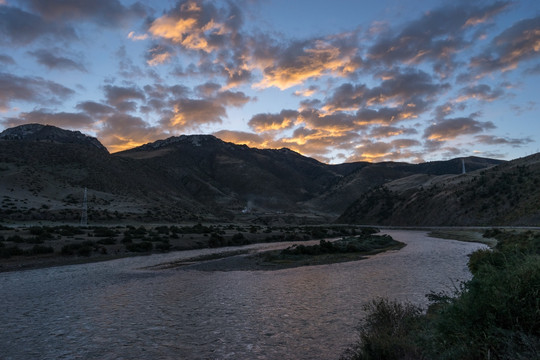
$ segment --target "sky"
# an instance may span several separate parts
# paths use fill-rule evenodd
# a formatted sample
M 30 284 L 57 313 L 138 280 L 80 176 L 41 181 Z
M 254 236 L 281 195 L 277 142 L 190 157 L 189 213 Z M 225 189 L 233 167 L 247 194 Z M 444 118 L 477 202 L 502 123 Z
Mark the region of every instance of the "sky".
M 180 134 L 212 134 L 223 140 L 260 148 L 288 148 L 326 163 L 395 161 L 418 162 L 472 156 L 512 159 L 540 152 L 540 2 L 536 0 L 506 1 L 402 0 L 274 0 L 183 1 L 77 0 L 0 0 L 0 130 L 27 123 L 42 123 L 75 130 L 97 137 L 112 153 Z

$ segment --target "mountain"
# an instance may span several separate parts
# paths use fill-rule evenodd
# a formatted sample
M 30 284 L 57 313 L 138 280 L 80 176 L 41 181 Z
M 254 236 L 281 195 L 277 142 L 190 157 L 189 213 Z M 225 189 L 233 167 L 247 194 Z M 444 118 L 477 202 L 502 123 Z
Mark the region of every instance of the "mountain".
M 354 171 L 359 166 L 351 165 L 347 170 L 333 167 L 301 155 L 288 149 L 256 149 L 224 142 L 210 135 L 194 135 L 174 137 L 115 154 L 117 157 L 131 159 L 160 170 L 163 178 L 174 179 L 179 186 L 199 201 L 213 208 L 222 207 L 238 212 L 245 210 L 270 210 L 282 212 L 299 210 L 299 204 L 323 193 L 337 181 L 350 171 Z
M 440 175 L 418 174 L 394 180 L 365 192 L 338 218 L 337 222 L 388 225 L 424 226 L 517 225 L 540 225 L 540 153 L 500 164 L 493 167 L 457 175 Z
M 334 165 L 325 164 L 287 149 L 257 149 L 225 142 L 211 135 L 184 135 L 156 141 L 133 149 L 111 154 L 96 139 L 77 132 L 49 126 L 31 124 L 5 130 L 0 135 L 0 218 L 19 220 L 65 220 L 76 221 L 80 214 L 84 188 L 88 189 L 89 219 L 96 221 L 176 222 L 181 221 L 247 221 L 268 223 L 309 222 L 313 223 L 333 221 L 355 200 L 372 193 L 372 189 L 402 181 L 407 184 L 416 184 L 424 178 L 459 176 L 462 168 L 462 159 L 420 164 L 359 162 Z M 485 168 L 501 163 L 501 161 L 471 157 L 463 159 L 468 170 Z M 350 221 L 359 221 L 358 217 L 351 215 Z
M 0 140 L 12 140 L 48 142 L 67 144 L 76 144 L 94 147 L 103 151 L 108 151 L 96 138 L 85 135 L 78 131 L 71 131 L 62 129 L 54 126 L 38 124 L 26 124 L 7 129 L 0 133 Z
M 395 180 L 405 178 L 417 174 L 434 175 L 453 174 L 461 174 L 463 167 L 463 162 L 468 171 L 472 171 L 489 167 L 502 163 L 504 161 L 477 157 L 467 157 L 465 158 L 453 159 L 445 161 L 436 161 L 417 164 L 412 164 L 395 162 L 369 163 L 365 163 L 358 165 L 356 169 L 333 185 L 328 191 L 310 201 L 309 204 L 315 207 L 325 207 L 327 211 L 337 216 L 344 212 L 351 201 L 360 198 L 366 191 Z

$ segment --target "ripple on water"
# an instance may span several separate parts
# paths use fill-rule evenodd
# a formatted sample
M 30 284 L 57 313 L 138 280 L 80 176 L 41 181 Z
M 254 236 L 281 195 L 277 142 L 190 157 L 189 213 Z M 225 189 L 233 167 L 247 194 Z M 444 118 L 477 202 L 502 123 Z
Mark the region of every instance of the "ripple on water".
M 211 253 L 209 249 L 161 255 L 123 259 L 107 262 L 0 274 L 0 305 L 4 311 L 1 325 L 0 352 L 5 359 L 266 359 L 292 358 L 299 359 L 337 359 L 342 350 L 356 339 L 355 328 L 361 315 L 360 306 L 375 297 L 384 296 L 426 305 L 425 294 L 431 291 L 451 290 L 456 283 L 469 278 L 466 263 L 468 254 L 484 245 L 429 238 L 423 232 L 387 231 L 396 239 L 407 243 L 406 248 L 377 255 L 363 261 L 272 271 L 199 272 L 174 269 L 157 271 L 139 270 L 144 266 Z M 259 244 L 251 248 L 265 247 L 269 244 Z

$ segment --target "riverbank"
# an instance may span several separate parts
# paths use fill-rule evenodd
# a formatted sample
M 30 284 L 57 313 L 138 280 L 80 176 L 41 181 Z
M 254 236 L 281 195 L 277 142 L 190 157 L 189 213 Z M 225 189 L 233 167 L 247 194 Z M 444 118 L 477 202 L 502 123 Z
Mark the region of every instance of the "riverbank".
M 540 233 L 531 231 L 512 231 L 490 230 L 485 235 L 496 239 L 498 244 L 492 249 L 481 249 L 471 254 L 468 267 L 473 275 L 472 279 L 460 285 L 453 293 L 431 292 L 428 296 L 431 302 L 426 314 L 420 307 L 408 302 L 399 302 L 381 298 L 373 300 L 362 308 L 367 314 L 359 327 L 359 341 L 344 353 L 340 360 L 371 359 L 453 359 L 462 360 L 485 359 L 540 359 L 540 307 L 538 302 L 540 285 Z
M 470 275 L 466 270 L 467 255 L 483 245 L 429 238 L 424 231 L 384 231 L 395 239 L 408 244 L 399 251 L 388 251 L 363 260 L 322 266 L 307 266 L 277 271 L 185 271 L 181 269 L 155 271 L 140 269 L 158 263 L 234 250 L 265 251 L 293 245 L 281 243 L 262 243 L 233 248 L 192 250 L 65 267 L 1 273 L 2 294 L 0 306 L 6 310 L 2 318 L 4 328 L 9 329 L 0 340 L 2 358 L 18 360 L 45 358 L 49 359 L 68 358 L 100 359 L 104 358 L 161 359 L 192 358 L 225 359 L 281 359 L 316 360 L 337 359 L 344 349 L 356 340 L 356 327 L 363 314 L 360 307 L 372 298 L 384 296 L 423 305 L 426 301 L 424 293 L 447 290 L 454 282 L 468 279 Z M 318 240 L 301 244 L 315 244 Z
M 367 234 L 351 238 L 345 238 L 340 240 L 330 241 L 321 240 L 319 244 L 309 245 L 294 245 L 285 249 L 260 252 L 253 254 L 246 250 L 240 250 L 196 257 L 160 264 L 147 268 L 157 270 L 180 268 L 187 270 L 210 271 L 242 271 L 277 270 L 307 266 L 312 266 L 362 260 L 371 255 L 392 250 L 399 250 L 407 244 L 396 241 L 387 235 L 379 235 Z
M 186 225 L 139 225 L 103 226 L 82 227 L 70 225 L 46 226 L 29 226 L 25 225 L 9 227 L 0 225 L 0 272 L 31 269 L 105 261 L 128 257 L 175 251 L 248 245 L 258 243 L 292 241 L 302 241 L 352 235 L 365 231 L 362 227 L 345 225 L 295 226 L 273 227 L 248 224 L 190 224 Z

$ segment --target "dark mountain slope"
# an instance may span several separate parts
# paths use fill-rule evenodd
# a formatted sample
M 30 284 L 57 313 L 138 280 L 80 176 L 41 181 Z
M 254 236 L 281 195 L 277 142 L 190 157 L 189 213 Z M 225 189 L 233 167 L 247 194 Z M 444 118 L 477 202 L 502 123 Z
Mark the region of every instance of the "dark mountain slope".
M 96 138 L 85 135 L 78 131 L 71 131 L 62 129 L 54 126 L 38 124 L 27 124 L 7 129 L 0 133 L 0 140 L 17 140 L 25 142 L 43 142 L 69 144 L 76 144 L 96 148 L 103 151 L 108 152 L 107 150 Z
M 208 135 L 196 135 L 175 137 L 116 154 L 120 157 L 134 159 L 160 169 L 167 169 L 168 176 L 174 178 L 189 191 L 191 195 L 206 203 L 214 202 L 238 209 L 250 206 L 278 210 L 295 210 L 297 204 L 323 192 L 343 176 L 332 167 L 287 149 L 271 150 L 252 149 L 246 146 L 227 143 Z M 356 166 L 350 165 L 350 171 L 354 170 Z
M 389 163 L 372 164 L 363 162 L 334 165 L 324 164 L 287 149 L 257 149 L 225 142 L 208 135 L 180 136 L 158 141 L 115 154 L 109 154 L 97 140 L 80 133 L 47 126 L 31 124 L 5 130 L 0 137 L 0 217 L 22 220 L 40 219 L 73 220 L 80 215 L 83 189 L 88 187 L 90 217 L 96 220 L 132 219 L 138 221 L 164 221 L 246 219 L 245 213 L 254 214 L 250 218 L 265 216 L 272 219 L 274 215 L 283 219 L 283 214 L 291 214 L 292 218 L 309 217 L 331 222 L 355 199 L 374 187 L 401 179 L 415 178 L 417 182 L 423 176 L 448 172 L 460 173 L 461 159 L 423 164 Z M 488 159 L 466 158 L 467 168 L 489 166 L 494 162 Z
M 445 174 L 461 174 L 464 160 L 467 172 L 488 167 L 503 163 L 503 161 L 491 159 L 475 157 L 468 157 L 466 158 L 458 158 L 445 161 L 436 161 L 417 164 L 400 163 L 396 162 L 370 163 L 365 163 L 354 171 L 341 179 L 326 192 L 309 202 L 310 206 L 319 207 L 325 206 L 328 212 L 334 213 L 337 216 L 345 211 L 346 207 L 350 205 L 351 199 L 357 199 L 363 195 L 366 191 L 392 181 L 413 175 L 418 174 L 440 175 Z
M 344 212 L 337 222 L 386 225 L 427 226 L 483 225 L 540 225 L 540 155 L 536 154 L 528 157 L 497 165 L 488 169 L 480 170 L 461 175 L 416 175 L 396 180 L 365 193 Z

